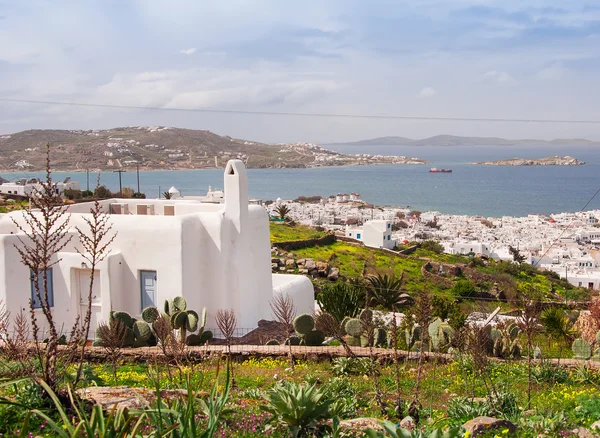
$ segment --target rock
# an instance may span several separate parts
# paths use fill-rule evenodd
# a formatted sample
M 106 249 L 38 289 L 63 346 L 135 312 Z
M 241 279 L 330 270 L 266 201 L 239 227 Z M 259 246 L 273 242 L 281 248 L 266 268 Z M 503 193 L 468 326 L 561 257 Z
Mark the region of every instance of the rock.
M 487 431 L 493 429 L 509 429 L 509 435 L 515 433 L 517 428 L 515 424 L 505 419 L 498 419 L 493 417 L 481 416 L 468 421 L 462 425 L 468 433 L 469 431 L 472 437 L 474 437 Z
M 575 436 L 579 438 L 594 438 L 598 436 L 596 433 L 593 433 L 588 429 L 584 427 L 578 427 L 572 431 L 574 436 Z
M 340 274 L 339 268 L 334 268 L 331 268 L 328 275 L 327 274 L 327 279 L 331 281 L 336 281 L 339 277 L 339 272 Z
M 308 269 L 299 269 L 299 273 L 302 274 L 307 275 L 309 273 Z
M 279 264 L 280 260 L 280 259 L 276 257 L 272 257 L 274 258 L 271 258 L 271 263 L 274 263 Z
M 412 432 L 416 427 L 416 425 L 412 417 L 408 416 L 404 418 L 403 418 L 400 423 L 400 427 L 408 430 Z
M 291 253 L 289 253 L 285 256 L 289 259 L 293 259 L 294 257 L 295 256 Z
M 597 434 L 600 434 L 600 420 L 592 424 L 589 428 L 591 431 Z
M 287 259 L 285 265 L 288 267 L 296 267 L 296 262 L 292 259 Z
M 284 258 L 280 258 L 278 262 L 280 266 L 284 266 L 286 262 L 286 259 Z
M 283 266 L 280 266 L 279 269 L 279 271 L 284 271 L 287 269 Z
M 325 277 L 327 276 L 329 271 L 329 267 L 328 263 L 322 262 L 318 262 L 317 265 L 318 274 L 323 277 Z
M 81 389 L 76 391 L 79 396 L 96 404 L 100 404 L 104 410 L 110 411 L 115 405 L 119 408 L 138 409 L 143 409 L 149 407 L 155 400 L 156 391 L 143 388 L 133 388 L 125 386 L 111 387 L 91 387 Z M 183 398 L 187 396 L 187 391 L 179 389 L 171 390 L 161 390 L 161 397 L 168 399 L 178 398 L 179 397 Z M 198 396 L 205 396 L 207 393 L 199 393 Z
M 307 270 L 309 270 L 309 271 L 317 268 L 317 265 L 313 259 L 309 258 L 308 257 L 305 261 L 304 265 Z
M 278 264 L 276 263 L 271 263 L 272 270 L 277 270 L 278 268 Z
M 362 432 L 366 429 L 373 429 L 381 432 L 384 430 L 380 423 L 378 419 L 374 418 L 365 417 L 363 418 L 358 418 L 346 420 L 342 420 L 340 423 L 340 429 L 344 431 Z
M 300 266 L 304 265 L 306 261 L 306 259 L 298 259 L 297 261 L 297 265 Z
M 295 272 L 295 270 L 293 269 L 288 269 L 285 271 L 289 274 L 294 274 Z

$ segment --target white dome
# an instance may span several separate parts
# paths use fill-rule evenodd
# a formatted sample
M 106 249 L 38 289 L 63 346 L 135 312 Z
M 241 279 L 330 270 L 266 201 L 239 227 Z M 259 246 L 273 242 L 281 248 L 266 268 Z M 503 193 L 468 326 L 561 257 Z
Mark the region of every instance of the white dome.
M 170 193 L 172 197 L 173 198 L 180 197 L 181 195 L 179 190 L 173 186 L 168 190 L 169 195 Z

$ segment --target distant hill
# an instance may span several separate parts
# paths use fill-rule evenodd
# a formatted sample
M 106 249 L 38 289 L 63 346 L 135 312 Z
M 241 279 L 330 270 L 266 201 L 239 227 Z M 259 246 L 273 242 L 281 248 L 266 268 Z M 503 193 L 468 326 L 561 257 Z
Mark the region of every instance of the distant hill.
M 396 136 L 390 136 L 345 143 L 333 143 L 328 145 L 376 146 L 387 145 L 393 146 L 397 145 L 410 146 L 480 146 L 523 145 L 600 145 L 600 141 L 593 141 L 585 139 L 557 139 L 553 140 L 525 139 L 519 139 L 513 140 L 496 137 L 467 137 L 448 135 L 439 135 L 423 139 L 412 139 Z
M 268 144 L 218 135 L 209 131 L 155 126 L 151 127 L 123 127 L 105 130 L 30 130 L 7 135 L 0 135 L 0 171 L 37 171 L 45 168 L 45 144 L 51 145 L 51 162 L 53 170 L 96 170 L 135 169 L 138 165 L 141 170 L 176 170 L 224 167 L 227 160 L 236 158 L 244 161 L 249 168 L 295 168 L 357 164 L 399 163 L 424 164 L 426 161 L 401 157 L 382 157 L 378 155 L 346 155 L 331 151 L 310 143 L 278 144 Z

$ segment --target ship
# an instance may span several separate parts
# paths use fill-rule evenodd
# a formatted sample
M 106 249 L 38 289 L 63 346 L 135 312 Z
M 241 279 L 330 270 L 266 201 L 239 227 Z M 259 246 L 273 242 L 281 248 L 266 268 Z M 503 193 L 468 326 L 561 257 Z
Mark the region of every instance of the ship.
M 434 167 L 429 170 L 429 172 L 434 173 L 452 173 L 452 170 L 450 169 L 438 169 Z

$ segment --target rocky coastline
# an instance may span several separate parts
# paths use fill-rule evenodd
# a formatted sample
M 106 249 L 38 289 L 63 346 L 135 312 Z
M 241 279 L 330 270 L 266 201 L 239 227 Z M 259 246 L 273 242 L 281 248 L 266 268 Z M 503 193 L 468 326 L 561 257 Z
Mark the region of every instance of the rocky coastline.
M 554 156 L 552 157 L 547 157 L 538 159 L 516 158 L 492 161 L 474 162 L 468 163 L 470 164 L 492 166 L 574 166 L 587 164 L 584 162 L 570 156 Z

